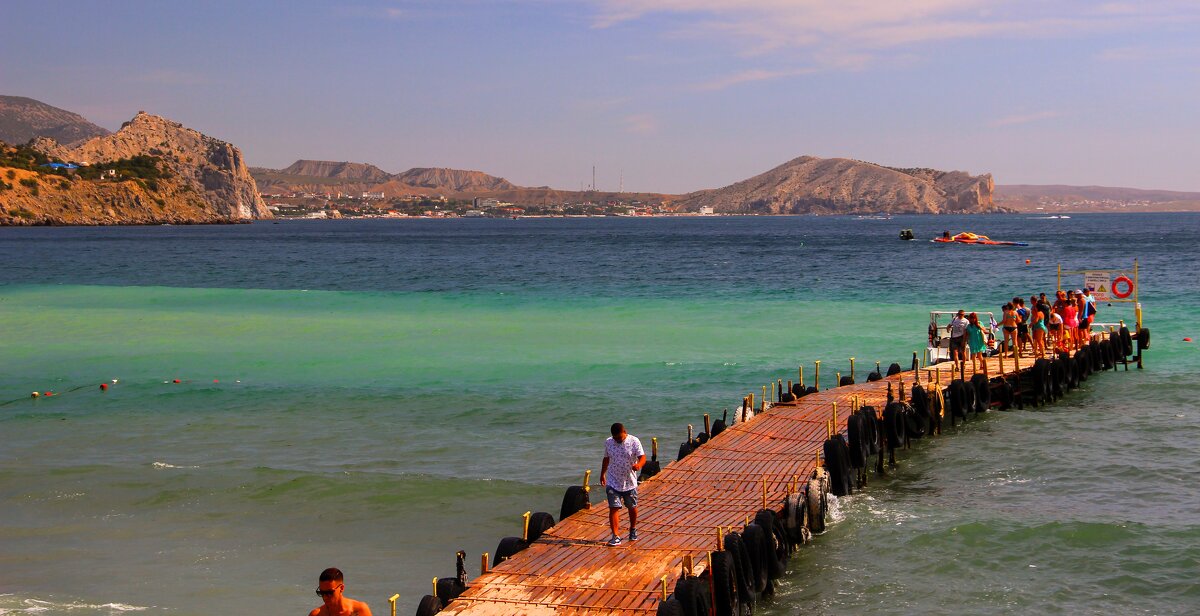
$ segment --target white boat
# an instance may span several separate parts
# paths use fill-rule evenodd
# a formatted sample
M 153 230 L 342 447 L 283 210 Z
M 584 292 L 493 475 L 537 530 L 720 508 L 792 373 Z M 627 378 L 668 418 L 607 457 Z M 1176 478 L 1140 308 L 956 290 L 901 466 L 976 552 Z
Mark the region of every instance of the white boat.
M 927 337 L 926 360 L 929 366 L 950 360 L 950 354 L 949 350 L 950 338 L 948 329 L 949 323 L 959 311 L 931 311 Z M 974 312 L 979 315 L 980 323 L 986 327 L 990 334 L 988 356 L 994 351 L 996 334 L 1000 327 L 991 311 L 977 311 L 965 310 L 964 314 L 968 315 Z M 986 314 L 987 320 L 986 325 L 983 320 Z

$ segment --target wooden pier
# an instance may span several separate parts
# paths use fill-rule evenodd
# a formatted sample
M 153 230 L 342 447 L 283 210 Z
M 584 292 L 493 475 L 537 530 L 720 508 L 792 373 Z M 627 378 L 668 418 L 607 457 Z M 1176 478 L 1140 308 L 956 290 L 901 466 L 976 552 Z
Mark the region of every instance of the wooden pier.
M 885 408 L 890 386 L 896 393 L 918 382 L 929 390 L 931 382 L 944 390 L 958 375 L 950 362 L 931 367 L 905 371 L 882 380 L 826 389 L 791 402 L 779 404 L 746 422 L 735 423 L 682 460 L 665 465 L 661 473 L 639 484 L 639 541 L 614 547 L 605 545 L 610 535 L 607 510 L 599 485 L 600 501 L 558 523 L 525 550 L 471 581 L 469 589 L 442 610 L 448 614 L 528 615 L 551 614 L 653 614 L 680 575 L 685 559 L 693 561 L 698 574 L 709 552 L 717 548 L 717 528 L 741 527 L 762 508 L 780 510 L 790 485 L 804 482 L 814 469 L 837 409 L 835 433 L 845 432 L 852 405 Z M 992 358 L 987 358 L 987 372 L 992 379 L 1019 377 L 1032 367 L 1036 359 Z M 622 513 L 622 529 L 627 529 L 627 512 Z M 968 361 L 966 379 L 973 373 Z

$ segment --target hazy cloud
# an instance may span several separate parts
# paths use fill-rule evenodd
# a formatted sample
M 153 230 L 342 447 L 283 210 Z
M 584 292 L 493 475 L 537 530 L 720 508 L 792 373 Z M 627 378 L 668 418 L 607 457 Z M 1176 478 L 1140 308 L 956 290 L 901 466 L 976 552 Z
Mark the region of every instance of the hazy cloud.
M 639 135 L 649 135 L 656 134 L 659 129 L 659 124 L 657 119 L 654 115 L 646 113 L 627 115 L 621 121 L 623 129 L 627 133 Z
M 1055 111 L 1042 111 L 1031 113 L 1012 115 L 994 120 L 989 124 L 994 127 L 1000 127 L 1021 125 L 1059 117 L 1061 114 Z
M 786 49 L 803 49 L 814 53 L 834 50 L 852 56 L 895 47 L 949 40 L 974 38 L 1066 36 L 1089 32 L 1131 30 L 1150 23 L 1193 21 L 1200 19 L 1200 3 L 1175 0 L 1152 0 L 1096 4 L 1087 0 L 1062 0 L 1053 3 L 1036 0 L 1012 0 L 1002 3 L 982 0 L 592 0 L 599 7 L 593 25 L 602 29 L 655 14 L 683 17 L 667 34 L 700 38 L 730 43 L 743 55 L 758 55 Z
M 775 70 L 753 69 L 740 72 L 695 85 L 694 89 L 700 91 L 713 91 L 725 89 L 732 86 L 746 83 L 771 80 L 813 73 L 816 69 L 808 68 L 788 70 Z

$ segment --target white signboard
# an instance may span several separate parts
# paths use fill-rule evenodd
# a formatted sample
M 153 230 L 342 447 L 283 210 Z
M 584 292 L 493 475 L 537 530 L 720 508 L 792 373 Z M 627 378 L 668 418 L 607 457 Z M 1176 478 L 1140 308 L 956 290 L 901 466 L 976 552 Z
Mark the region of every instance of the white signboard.
M 1106 271 L 1090 271 L 1085 273 L 1084 278 L 1084 288 L 1088 288 L 1092 289 L 1092 295 L 1100 302 L 1107 302 L 1111 300 L 1112 281 L 1110 272 Z

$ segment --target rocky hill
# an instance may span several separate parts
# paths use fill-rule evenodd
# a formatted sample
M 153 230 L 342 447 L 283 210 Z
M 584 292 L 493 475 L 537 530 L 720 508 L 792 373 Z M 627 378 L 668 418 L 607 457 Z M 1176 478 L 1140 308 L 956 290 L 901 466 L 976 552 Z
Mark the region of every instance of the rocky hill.
M 395 179 L 403 183 L 413 186 L 445 190 L 453 192 L 482 192 L 506 190 L 513 190 L 519 188 L 506 180 L 477 171 L 461 170 L 445 168 L 414 168 L 396 175 Z
M 286 175 L 331 178 L 368 182 L 386 182 L 393 176 L 373 165 L 363 163 L 308 160 L 300 159 L 278 173 Z
M 1098 186 L 1047 185 L 996 185 L 995 196 L 997 204 L 1008 209 L 1031 212 L 1044 211 L 1050 213 L 1124 212 L 1189 211 L 1200 211 L 1200 193 L 1175 191 Z
M 849 159 L 802 156 L 764 173 L 720 189 L 701 191 L 685 195 L 677 205 L 682 211 L 696 211 L 705 206 L 713 207 L 716 212 L 731 213 L 795 214 L 894 213 L 969 213 L 997 211 L 992 199 L 993 183 L 990 174 L 975 176 L 959 171 L 948 172 L 922 168 L 900 169 Z
M 93 138 L 72 147 L 44 137 L 33 141 L 31 150 L 47 160 L 83 163 L 79 170 L 54 170 L 43 166 L 46 160 L 24 161 L 27 154 L 8 147 L 8 168 L 0 168 L 8 188 L 0 192 L 0 224 L 122 224 L 246 222 L 254 218 L 271 218 L 237 147 L 163 118 L 140 112 L 115 133 Z
M 396 174 L 390 174 L 371 164 L 312 160 L 298 160 L 285 169 L 251 168 L 251 172 L 262 189 L 281 192 L 341 192 L 351 194 L 364 191 L 380 191 L 390 196 L 443 194 L 448 195 L 473 194 L 520 190 L 521 188 L 504 179 L 476 171 L 441 168 L 415 168 Z
M 12 144 L 23 144 L 37 137 L 47 137 L 64 144 L 75 144 L 94 137 L 108 135 L 109 131 L 90 122 L 78 114 L 55 107 L 30 98 L 14 96 L 0 96 L 0 140 Z

